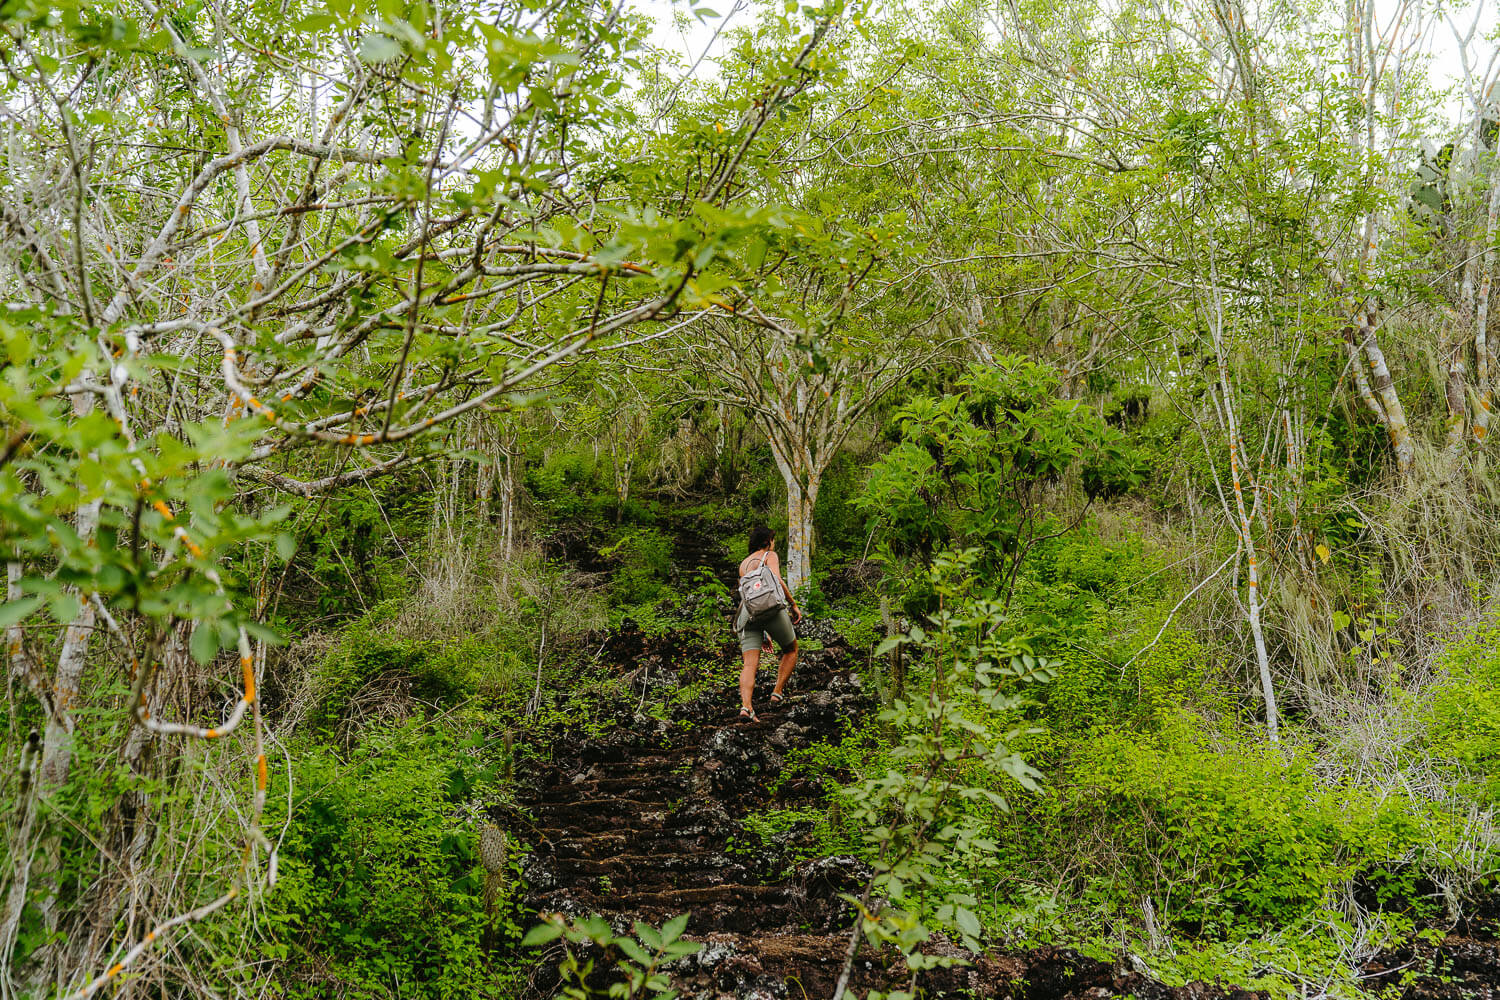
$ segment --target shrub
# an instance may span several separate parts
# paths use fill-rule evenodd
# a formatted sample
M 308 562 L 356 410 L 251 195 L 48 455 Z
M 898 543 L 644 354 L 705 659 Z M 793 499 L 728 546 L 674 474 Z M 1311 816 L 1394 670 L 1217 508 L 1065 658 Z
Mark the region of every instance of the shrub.
M 1399 796 L 1381 797 L 1354 786 L 1321 787 L 1314 770 L 1315 754 L 1303 747 L 1217 742 L 1197 724 L 1181 718 L 1154 736 L 1133 735 L 1106 727 L 1076 744 L 1070 767 L 1070 798 L 1061 811 L 1096 831 L 1091 858 L 1073 858 L 1090 876 L 1089 892 L 1132 908 L 1148 895 L 1161 916 L 1192 932 L 1212 936 L 1254 933 L 1258 926 L 1285 926 L 1330 903 L 1334 888 L 1346 885 L 1358 871 L 1396 873 L 1409 855 L 1423 853 L 1431 838 L 1430 825 L 1411 801 Z
M 593 501 L 604 499 L 595 497 L 600 491 L 598 465 L 591 452 L 584 450 L 565 450 L 551 454 L 539 465 L 530 467 L 525 473 L 524 484 L 532 500 L 553 518 L 558 520 L 581 516 L 600 504 Z
M 285 960 L 279 979 L 286 997 L 502 997 L 510 994 L 490 968 L 483 943 L 487 932 L 518 939 L 517 914 L 503 890 L 497 904 L 501 925 L 492 931 L 486 915 L 484 875 L 477 858 L 477 829 L 463 807 L 494 787 L 495 774 L 472 748 L 459 745 L 451 735 L 403 725 L 374 732 L 344 760 L 324 746 L 309 747 L 293 767 L 293 794 L 300 796 L 282 843 L 278 889 L 267 897 L 266 919 L 271 953 Z M 270 829 L 279 825 L 281 818 L 268 815 Z M 272 794 L 273 807 L 285 798 Z
M 368 685 L 380 678 L 409 678 L 420 670 L 424 655 L 421 644 L 377 628 L 378 619 L 366 618 L 348 629 L 339 643 L 330 650 L 316 669 L 313 681 L 317 702 L 307 721 L 316 729 L 330 732 L 345 719 L 357 694 Z
M 1440 657 L 1438 678 L 1430 690 L 1426 713 L 1428 751 L 1435 757 L 1458 766 L 1473 776 L 1468 790 L 1492 805 L 1500 804 L 1500 616 L 1493 615 L 1460 636 Z
M 863 487 L 865 465 L 841 450 L 822 478 L 814 518 L 819 560 L 826 565 L 859 558 L 867 538 L 865 518 L 854 502 Z
M 1151 642 L 1159 631 L 1160 638 L 1131 658 L 1124 672 L 1123 684 L 1133 693 L 1137 716 L 1141 721 L 1160 723 L 1180 715 L 1186 707 L 1222 709 L 1214 697 L 1215 688 L 1208 683 L 1211 675 L 1208 652 L 1193 634 L 1184 628 L 1168 625 L 1165 629 L 1150 620 L 1150 627 L 1144 629 L 1146 642 Z
M 661 595 L 670 576 L 673 545 L 671 537 L 655 529 L 643 527 L 626 531 L 611 545 L 600 550 L 600 555 L 610 560 L 614 569 L 609 590 L 611 604 L 618 605 L 651 602 Z
M 1159 551 L 1135 536 L 1113 541 L 1102 538 L 1086 526 L 1077 532 L 1057 538 L 1052 546 L 1036 555 L 1038 563 L 1044 564 L 1051 579 L 1072 584 L 1081 590 L 1112 598 L 1129 588 L 1133 600 L 1151 599 L 1159 595 L 1162 589 L 1158 575 L 1164 561 Z
M 901 441 L 872 465 L 865 489 L 853 503 L 870 517 L 881 538 L 880 552 L 890 562 L 914 560 L 925 565 L 943 548 L 972 548 L 980 554 L 974 569 L 1009 606 L 1021 569 L 1032 555 L 1037 538 L 1071 530 L 1066 515 L 1059 517 L 1046 486 L 1076 479 L 1089 499 L 1107 498 L 1135 487 L 1143 474 L 1137 457 L 1119 433 L 1075 401 L 1056 399 L 1058 376 L 1052 368 L 1024 358 L 1015 357 L 970 367 L 958 384 L 958 392 L 938 398 L 915 398 L 894 414 Z
M 827 615 L 831 609 L 831 605 L 821 585 L 820 574 L 814 573 L 796 593 L 798 604 L 803 613 L 812 618 L 821 618 Z

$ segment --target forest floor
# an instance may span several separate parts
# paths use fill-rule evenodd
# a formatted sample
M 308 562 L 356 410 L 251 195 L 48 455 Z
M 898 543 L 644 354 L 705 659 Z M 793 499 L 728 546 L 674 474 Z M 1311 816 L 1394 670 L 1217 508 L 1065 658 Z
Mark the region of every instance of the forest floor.
M 681 913 L 691 914 L 686 937 L 703 943 L 702 950 L 671 967 L 672 983 L 685 998 L 771 1000 L 831 997 L 847 955 L 852 908 L 842 894 L 859 895 L 871 871 L 853 855 L 818 856 L 809 846 L 810 823 L 770 834 L 752 820 L 770 811 L 825 810 L 830 790 L 853 775 L 817 774 L 787 764 L 803 749 L 838 741 L 876 706 L 855 668 L 863 661 L 830 626 L 811 622 L 798 628 L 813 648 L 803 654 L 784 705 L 769 706 L 771 668 L 763 666 L 756 687 L 759 722 L 739 722 L 733 672 L 739 654 L 728 634 L 715 646 L 691 630 L 647 635 L 627 623 L 605 636 L 598 657 L 629 683 L 629 695 L 612 706 L 613 723 L 550 745 L 550 760 L 530 770 L 518 798 L 524 814 L 500 817 L 526 841 L 525 905 L 539 913 L 602 914 L 622 934 L 638 919 L 656 926 Z M 937 937 L 923 950 L 964 960 L 964 964 L 921 973 L 921 996 L 966 996 L 1016 1000 L 1246 1000 L 1267 995 L 1226 984 L 1164 985 L 1125 956 L 1111 964 L 1054 945 L 972 955 Z M 1498 1000 L 1500 994 L 1500 906 L 1493 903 L 1437 940 L 1422 940 L 1379 953 L 1359 969 L 1363 989 L 1391 1000 Z M 851 994 L 909 988 L 913 979 L 898 953 L 863 946 L 853 967 Z M 529 984 L 534 998 L 556 994 L 558 950 L 539 958 Z M 703 566 L 704 546 L 679 541 L 678 557 Z M 705 682 L 699 663 L 717 661 L 716 682 Z M 643 712 L 647 704 L 670 706 L 668 711 Z

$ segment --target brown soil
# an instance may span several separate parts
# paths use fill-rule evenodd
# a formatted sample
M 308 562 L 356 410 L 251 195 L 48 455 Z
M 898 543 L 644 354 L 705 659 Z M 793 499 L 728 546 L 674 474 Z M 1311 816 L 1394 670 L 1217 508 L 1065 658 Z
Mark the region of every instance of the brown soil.
M 1500 899 L 1491 894 L 1477 901 L 1442 939 L 1437 941 L 1418 940 L 1381 952 L 1363 964 L 1361 971 L 1365 987 L 1373 992 L 1382 991 L 1387 1000 L 1500 1000 Z

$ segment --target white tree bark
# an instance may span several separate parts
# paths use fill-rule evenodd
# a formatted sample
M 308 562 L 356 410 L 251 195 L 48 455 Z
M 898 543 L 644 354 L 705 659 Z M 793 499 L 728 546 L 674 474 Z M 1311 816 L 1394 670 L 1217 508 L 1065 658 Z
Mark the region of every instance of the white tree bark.
M 802 463 L 794 464 L 783 459 L 780 448 L 773 444 L 773 450 L 787 490 L 787 513 L 786 564 L 784 578 L 794 594 L 810 581 L 815 542 L 814 511 L 824 469 Z
M 1245 555 L 1247 561 L 1246 616 L 1250 627 L 1265 709 L 1268 741 L 1274 744 L 1279 741 L 1279 711 L 1262 622 L 1263 601 L 1261 569 L 1253 523 L 1263 494 L 1247 463 L 1224 338 L 1225 326 L 1221 293 L 1213 286 L 1207 312 L 1207 323 L 1212 337 L 1216 366 L 1216 396 L 1229 456 L 1231 496 L 1226 496 L 1220 484 L 1218 489 L 1221 505 L 1236 531 L 1237 551 Z M 1247 504 L 1245 493 L 1248 489 L 1252 498 Z M 1208 451 L 1208 439 L 1203 437 L 1204 445 Z

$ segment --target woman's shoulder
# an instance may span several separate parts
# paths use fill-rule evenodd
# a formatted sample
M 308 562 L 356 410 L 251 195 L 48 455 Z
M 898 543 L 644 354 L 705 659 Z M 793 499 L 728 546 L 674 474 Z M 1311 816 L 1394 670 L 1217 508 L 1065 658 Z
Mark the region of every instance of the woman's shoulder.
M 758 567 L 761 561 L 761 553 L 753 553 L 742 559 L 739 565 L 739 572 L 742 576 Z M 775 551 L 771 550 L 765 557 L 765 563 L 779 572 L 779 560 Z

